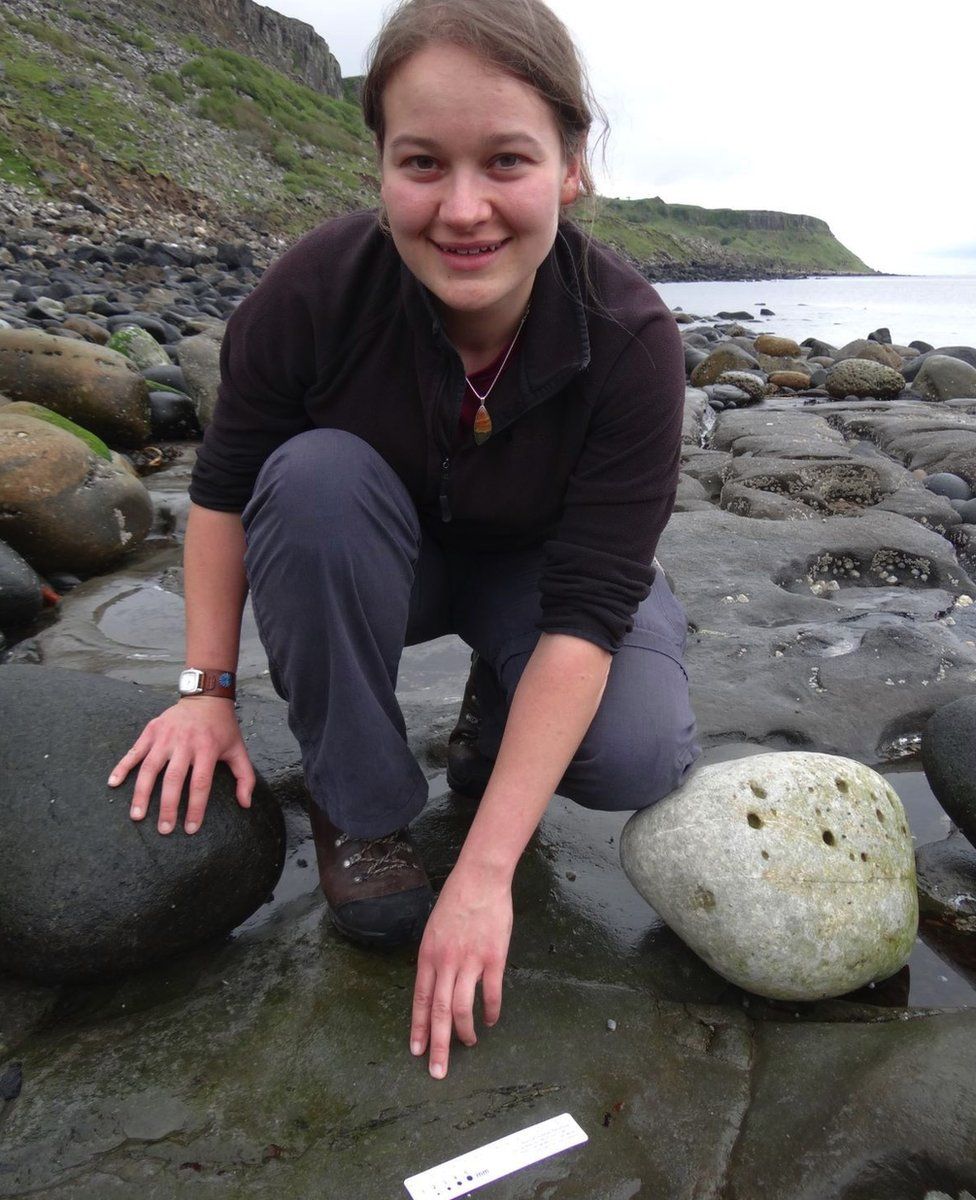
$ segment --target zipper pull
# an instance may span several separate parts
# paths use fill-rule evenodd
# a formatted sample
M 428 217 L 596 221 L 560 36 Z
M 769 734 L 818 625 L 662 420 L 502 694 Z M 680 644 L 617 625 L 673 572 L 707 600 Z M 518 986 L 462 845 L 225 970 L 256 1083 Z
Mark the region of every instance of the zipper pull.
M 440 511 L 441 518 L 444 523 L 450 522 L 452 518 L 447 489 L 448 489 L 450 466 L 450 458 L 446 457 L 442 460 L 441 467 L 441 475 L 439 499 Z

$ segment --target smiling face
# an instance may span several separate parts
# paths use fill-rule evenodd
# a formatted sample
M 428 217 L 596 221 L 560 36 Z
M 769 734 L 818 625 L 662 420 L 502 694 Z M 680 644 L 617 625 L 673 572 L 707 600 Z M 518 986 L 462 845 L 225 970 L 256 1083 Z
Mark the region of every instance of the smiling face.
M 503 343 L 516 328 L 529 300 L 535 273 L 554 243 L 560 208 L 575 199 L 579 186 L 579 159 L 566 159 L 553 112 L 531 86 L 490 66 L 471 51 L 453 44 L 433 43 L 409 57 L 395 72 L 382 95 L 385 132 L 381 164 L 382 194 L 393 239 L 405 264 L 438 300 L 449 334 L 458 342 Z

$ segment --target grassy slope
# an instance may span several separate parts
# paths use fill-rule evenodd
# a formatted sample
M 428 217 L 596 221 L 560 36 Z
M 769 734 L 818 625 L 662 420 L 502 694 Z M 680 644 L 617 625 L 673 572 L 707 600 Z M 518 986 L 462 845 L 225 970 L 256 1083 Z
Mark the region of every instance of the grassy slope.
M 75 184 L 112 183 L 113 172 L 137 171 L 174 180 L 189 192 L 205 191 L 231 214 L 259 216 L 268 227 L 291 234 L 305 229 L 320 218 L 376 202 L 376 177 L 370 140 L 348 85 L 344 101 L 326 97 L 239 53 L 210 47 L 191 35 L 181 38 L 179 68 L 173 70 L 152 37 L 134 22 L 127 28 L 68 4 L 57 25 L 10 15 L 0 27 L 0 57 L 6 72 L 0 83 L 0 178 L 41 191 L 56 189 L 55 176 Z M 593 232 L 637 261 L 666 271 L 667 264 L 718 264 L 727 270 L 782 272 L 864 272 L 870 269 L 838 243 L 821 221 L 780 231 L 751 227 L 748 214 L 643 201 L 600 200 L 593 218 Z M 192 129 L 198 153 L 185 160 L 171 153 L 167 135 L 179 123 Z M 160 69 L 136 68 L 131 61 L 133 47 Z M 218 164 L 204 181 L 195 163 Z

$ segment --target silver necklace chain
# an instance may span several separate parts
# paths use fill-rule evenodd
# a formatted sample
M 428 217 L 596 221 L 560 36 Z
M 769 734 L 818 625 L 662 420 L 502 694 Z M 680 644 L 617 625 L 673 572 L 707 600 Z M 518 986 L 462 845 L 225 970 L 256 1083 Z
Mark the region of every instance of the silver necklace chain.
M 479 393 L 472 383 L 469 376 L 465 375 L 466 382 L 482 406 L 497 383 L 511 355 L 529 313 L 528 305 L 506 353 L 491 383 L 484 394 Z

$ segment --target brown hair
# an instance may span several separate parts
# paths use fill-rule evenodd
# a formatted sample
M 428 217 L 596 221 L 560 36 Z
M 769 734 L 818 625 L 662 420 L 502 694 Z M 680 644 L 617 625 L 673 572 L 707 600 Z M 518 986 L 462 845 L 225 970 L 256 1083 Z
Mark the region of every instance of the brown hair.
M 368 68 L 360 95 L 365 119 L 382 151 L 385 131 L 382 97 L 392 75 L 405 60 L 428 44 L 444 42 L 470 49 L 486 63 L 520 79 L 537 92 L 550 106 L 560 133 L 566 158 L 580 155 L 581 195 L 594 196 L 595 188 L 586 156 L 587 138 L 595 113 L 606 130 L 606 117 L 592 95 L 584 65 L 564 24 L 541 0 L 400 0 L 370 47 Z

